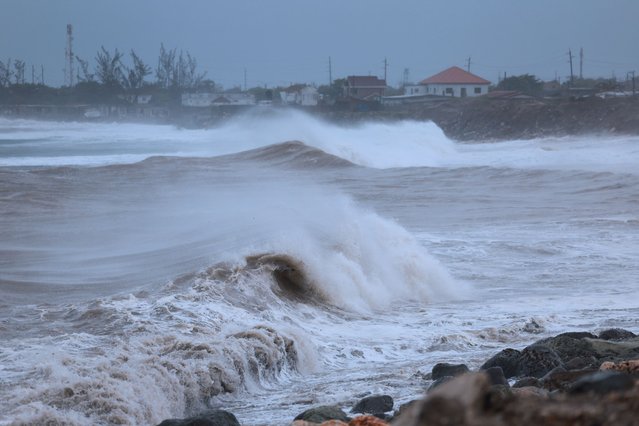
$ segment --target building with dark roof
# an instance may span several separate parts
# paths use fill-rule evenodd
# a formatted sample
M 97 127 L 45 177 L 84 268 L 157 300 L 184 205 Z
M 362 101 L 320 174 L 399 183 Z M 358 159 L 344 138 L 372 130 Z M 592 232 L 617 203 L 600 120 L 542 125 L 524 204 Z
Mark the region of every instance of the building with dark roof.
M 384 94 L 386 87 L 386 81 L 374 76 L 347 76 L 344 92 L 345 97 L 358 100 L 371 101 L 379 102 Z

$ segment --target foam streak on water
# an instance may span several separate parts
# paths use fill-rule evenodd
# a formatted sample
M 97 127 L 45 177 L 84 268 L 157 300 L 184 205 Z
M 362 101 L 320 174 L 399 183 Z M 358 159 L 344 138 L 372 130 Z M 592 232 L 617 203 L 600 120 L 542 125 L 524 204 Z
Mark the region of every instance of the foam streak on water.
M 250 112 L 210 130 L 186 130 L 163 126 L 42 122 L 0 119 L 0 424 L 56 422 L 70 424 L 155 424 L 165 418 L 188 416 L 212 406 L 232 410 L 243 424 L 282 425 L 311 405 L 338 403 L 348 407 L 359 393 L 389 393 L 400 403 L 418 397 L 429 383 L 422 378 L 436 362 L 466 362 L 473 368 L 502 347 L 522 347 L 539 338 L 562 331 L 623 327 L 639 333 L 639 172 L 639 137 L 589 137 L 463 144 L 450 141 L 432 122 L 366 123 L 341 128 L 298 113 L 278 112 Z

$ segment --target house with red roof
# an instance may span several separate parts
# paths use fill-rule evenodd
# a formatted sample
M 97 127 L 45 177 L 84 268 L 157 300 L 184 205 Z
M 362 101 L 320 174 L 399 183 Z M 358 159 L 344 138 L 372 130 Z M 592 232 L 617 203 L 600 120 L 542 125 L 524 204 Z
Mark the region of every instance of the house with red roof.
M 483 95 L 488 93 L 488 89 L 490 82 L 457 66 L 453 66 L 443 71 L 425 79 L 414 85 L 407 85 L 405 88 L 405 95 L 410 96 L 438 96 L 461 97 L 470 97 Z

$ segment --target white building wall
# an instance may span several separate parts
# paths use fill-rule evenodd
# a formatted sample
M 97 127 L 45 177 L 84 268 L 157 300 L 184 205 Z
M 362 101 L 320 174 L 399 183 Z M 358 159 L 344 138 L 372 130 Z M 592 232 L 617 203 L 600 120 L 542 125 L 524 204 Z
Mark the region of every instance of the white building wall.
M 458 84 L 433 84 L 423 85 L 408 85 L 405 87 L 404 94 L 408 96 L 422 96 L 426 95 L 439 96 L 444 96 L 461 97 L 462 89 L 466 88 L 466 97 L 480 96 L 488 93 L 488 85 L 486 84 L 481 85 L 477 84 L 472 85 Z

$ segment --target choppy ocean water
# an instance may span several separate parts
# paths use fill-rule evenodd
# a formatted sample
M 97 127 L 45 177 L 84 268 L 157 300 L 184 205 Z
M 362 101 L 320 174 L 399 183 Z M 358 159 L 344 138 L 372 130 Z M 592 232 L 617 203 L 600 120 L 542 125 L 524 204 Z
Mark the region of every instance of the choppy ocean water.
M 171 417 L 185 417 L 212 406 L 232 410 L 244 425 L 283 425 L 311 405 L 353 402 L 366 392 L 391 394 L 398 404 L 420 396 L 428 384 L 422 377 L 438 362 L 464 362 L 475 368 L 495 352 L 507 346 L 519 348 L 545 336 L 568 330 L 595 331 L 610 327 L 639 328 L 639 137 L 582 137 L 484 143 L 452 142 L 433 123 L 407 122 L 339 127 L 299 113 L 282 113 L 245 115 L 214 129 L 189 130 L 149 125 L 45 122 L 0 119 L 0 424 L 56 422 L 70 424 L 154 424 Z

